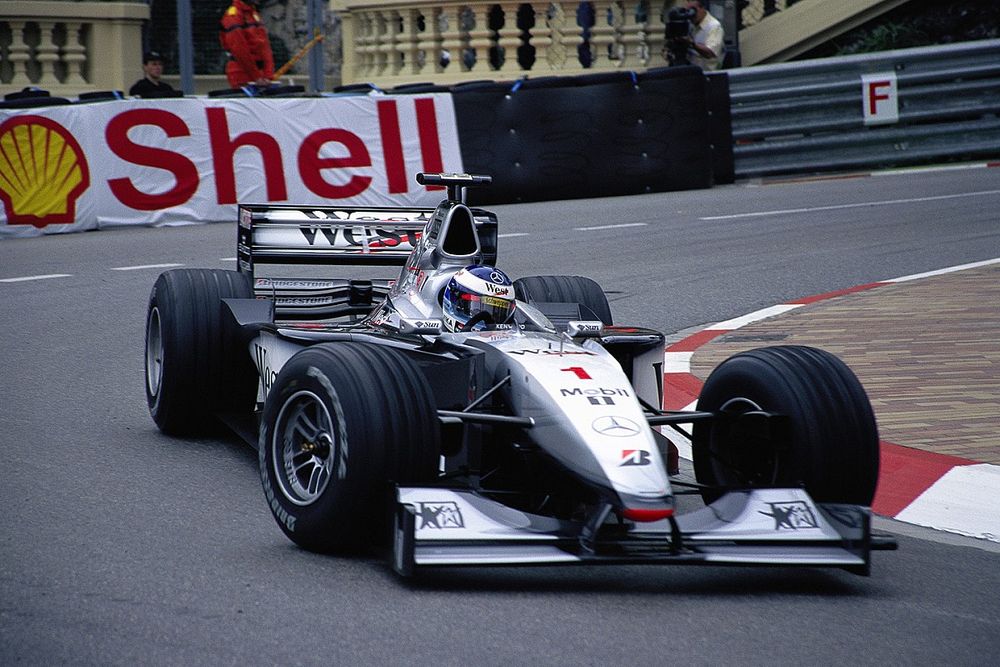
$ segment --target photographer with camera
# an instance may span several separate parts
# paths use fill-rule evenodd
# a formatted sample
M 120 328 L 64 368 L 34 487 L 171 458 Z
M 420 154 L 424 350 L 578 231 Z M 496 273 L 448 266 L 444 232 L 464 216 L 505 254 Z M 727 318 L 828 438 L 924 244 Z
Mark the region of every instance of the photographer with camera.
M 719 69 L 722 57 L 724 33 L 721 23 L 706 9 L 707 0 L 692 0 L 683 7 L 674 7 L 668 13 L 666 28 L 666 54 L 670 65 L 696 65 L 706 72 Z

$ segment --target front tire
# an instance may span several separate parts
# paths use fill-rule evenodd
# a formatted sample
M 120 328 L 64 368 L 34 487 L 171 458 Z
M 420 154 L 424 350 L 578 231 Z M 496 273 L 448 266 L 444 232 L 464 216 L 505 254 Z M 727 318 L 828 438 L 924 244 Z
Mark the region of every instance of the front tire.
M 201 269 L 178 269 L 162 273 L 155 283 L 149 299 L 146 318 L 145 361 L 146 394 L 149 411 L 160 430 L 171 435 L 194 435 L 207 429 L 220 411 L 252 411 L 257 387 L 257 375 L 248 352 L 228 325 L 222 298 L 253 298 L 252 284 L 248 275 L 234 271 Z
M 730 418 L 694 423 L 692 436 L 695 476 L 700 483 L 717 487 L 754 487 L 775 488 L 803 486 L 815 501 L 870 505 L 875 493 L 879 467 L 879 440 L 874 414 L 866 393 L 854 373 L 837 357 L 822 350 L 801 346 L 778 346 L 741 352 L 722 362 L 710 375 L 699 396 L 697 410 L 726 413 Z M 787 418 L 781 433 L 767 435 L 740 427 L 736 415 L 757 410 L 781 414 Z M 702 494 L 707 503 L 722 495 L 721 489 L 705 489 Z
M 295 355 L 282 369 L 271 388 L 264 406 L 258 450 L 262 485 L 272 513 L 285 535 L 304 549 L 320 552 L 343 551 L 388 537 L 393 484 L 411 484 L 429 481 L 436 475 L 440 444 L 439 426 L 432 394 L 417 363 L 396 350 L 365 343 L 329 343 L 312 346 Z

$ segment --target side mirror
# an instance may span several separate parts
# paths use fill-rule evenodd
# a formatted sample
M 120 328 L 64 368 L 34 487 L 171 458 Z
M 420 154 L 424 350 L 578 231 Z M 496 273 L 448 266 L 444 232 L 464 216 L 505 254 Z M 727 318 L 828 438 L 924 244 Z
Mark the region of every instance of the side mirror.
M 431 335 L 436 335 L 442 333 L 443 325 L 441 319 L 410 319 L 400 318 L 399 331 L 404 334 Z
M 604 324 L 598 320 L 596 321 L 569 321 L 567 324 L 567 333 L 572 338 L 593 338 L 598 337 L 602 334 Z

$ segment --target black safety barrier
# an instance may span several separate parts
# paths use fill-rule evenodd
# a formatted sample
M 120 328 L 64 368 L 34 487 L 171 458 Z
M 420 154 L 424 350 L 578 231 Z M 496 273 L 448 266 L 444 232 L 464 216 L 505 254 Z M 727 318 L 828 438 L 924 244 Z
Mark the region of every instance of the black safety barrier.
M 734 183 L 735 177 L 731 106 L 730 99 L 728 74 L 724 72 L 716 72 L 706 76 L 706 92 L 708 111 L 708 123 L 710 146 L 712 153 L 712 168 L 715 184 Z
M 77 104 L 87 103 L 120 100 L 126 99 L 125 94 L 119 90 L 109 90 L 107 91 L 98 91 L 84 92 L 79 94 Z
M 622 72 L 565 77 L 543 77 L 508 83 L 479 82 L 452 87 L 463 165 L 467 172 L 494 174 L 493 186 L 469 191 L 470 202 L 488 204 L 619 195 L 710 187 L 714 181 L 705 75 L 697 67 L 676 67 L 642 73 Z
M 467 172 L 493 174 L 494 186 L 470 193 L 471 203 L 486 204 L 622 195 L 709 187 L 715 182 L 732 183 L 734 176 L 728 76 L 724 73 L 706 76 L 697 67 L 665 67 L 639 73 L 628 71 L 598 72 L 575 76 L 547 76 L 508 81 L 476 80 L 445 86 L 427 82 L 403 84 L 384 92 L 392 94 L 452 93 L 463 165 Z M 302 86 L 286 85 L 259 91 L 250 86 L 209 91 L 208 98 L 309 97 Z M 19 107 L 70 103 L 38 89 L 7 94 L 0 107 Z M 371 83 L 338 87 L 333 96 L 382 93 Z M 79 103 L 124 98 L 120 90 L 81 93 Z

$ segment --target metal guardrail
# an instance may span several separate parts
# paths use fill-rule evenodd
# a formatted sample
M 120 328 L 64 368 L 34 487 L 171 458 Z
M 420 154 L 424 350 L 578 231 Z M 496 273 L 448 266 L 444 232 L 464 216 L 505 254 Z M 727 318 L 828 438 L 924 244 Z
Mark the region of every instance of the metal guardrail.
M 935 160 L 1000 156 L 1000 40 L 985 40 L 949 45 L 754 67 L 729 72 L 735 171 L 737 177 L 907 165 Z M 865 125 L 862 75 L 894 73 L 897 88 L 898 120 L 891 124 Z

